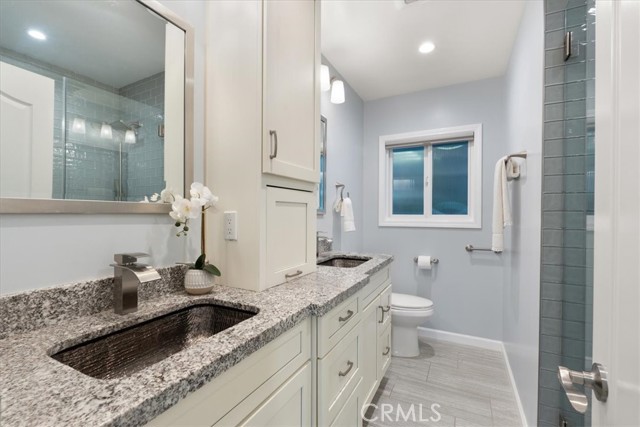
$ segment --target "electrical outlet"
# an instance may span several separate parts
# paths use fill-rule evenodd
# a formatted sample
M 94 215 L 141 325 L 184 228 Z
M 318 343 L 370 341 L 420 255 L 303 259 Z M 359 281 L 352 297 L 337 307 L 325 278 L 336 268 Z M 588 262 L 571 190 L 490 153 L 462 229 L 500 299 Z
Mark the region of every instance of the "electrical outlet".
M 237 211 L 224 211 L 224 236 L 225 240 L 237 241 Z

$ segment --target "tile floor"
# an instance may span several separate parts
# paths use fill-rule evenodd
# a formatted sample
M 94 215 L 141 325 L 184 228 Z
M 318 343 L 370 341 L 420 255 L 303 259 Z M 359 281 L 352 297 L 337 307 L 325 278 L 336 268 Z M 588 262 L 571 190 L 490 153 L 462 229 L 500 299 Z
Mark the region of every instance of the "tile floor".
M 501 352 L 446 342 L 420 338 L 420 346 L 421 354 L 415 358 L 392 358 L 391 365 L 376 394 L 372 403 L 378 407 L 371 406 L 364 425 L 369 427 L 442 426 L 460 427 L 485 426 L 514 427 L 521 425 L 517 406 L 504 359 Z

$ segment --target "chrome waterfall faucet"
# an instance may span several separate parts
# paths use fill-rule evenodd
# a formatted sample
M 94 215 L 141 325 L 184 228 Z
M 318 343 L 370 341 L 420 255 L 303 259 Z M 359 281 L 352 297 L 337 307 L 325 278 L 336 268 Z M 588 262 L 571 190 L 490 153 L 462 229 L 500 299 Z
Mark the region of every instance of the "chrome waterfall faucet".
M 138 258 L 149 257 L 149 255 L 144 253 L 123 253 L 114 255 L 115 264 L 110 264 L 114 269 L 114 309 L 116 314 L 127 314 L 137 311 L 138 305 L 138 284 L 160 279 L 161 277 L 155 269 L 148 265 L 137 263 Z

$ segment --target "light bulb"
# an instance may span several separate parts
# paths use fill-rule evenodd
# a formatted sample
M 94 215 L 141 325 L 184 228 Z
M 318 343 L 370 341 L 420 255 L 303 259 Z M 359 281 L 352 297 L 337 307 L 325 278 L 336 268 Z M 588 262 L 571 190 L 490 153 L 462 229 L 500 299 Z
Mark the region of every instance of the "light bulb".
M 425 54 L 432 52 L 435 48 L 435 44 L 429 41 L 428 41 L 423 43 L 422 43 L 419 48 L 419 52 Z
M 345 93 L 344 84 L 342 80 L 334 80 L 331 85 L 331 95 L 330 97 L 331 103 L 337 104 L 341 104 L 345 102 Z
M 86 132 L 86 124 L 84 119 L 77 117 L 73 119 L 72 126 L 72 132 L 81 134 L 85 134 Z
M 132 144 L 136 143 L 136 136 L 134 131 L 132 130 L 126 130 L 125 135 L 124 142 L 127 143 Z
M 37 40 L 41 41 L 45 41 L 47 38 L 47 36 L 42 32 L 38 30 L 34 29 L 29 29 L 27 32 L 29 36 Z
M 101 131 L 100 134 L 101 138 L 108 139 L 113 139 L 112 128 L 108 123 L 103 123 L 101 127 Z
M 321 91 L 325 92 L 330 90 L 331 88 L 330 75 L 330 71 L 328 66 L 326 65 L 321 65 L 320 81 L 321 85 Z

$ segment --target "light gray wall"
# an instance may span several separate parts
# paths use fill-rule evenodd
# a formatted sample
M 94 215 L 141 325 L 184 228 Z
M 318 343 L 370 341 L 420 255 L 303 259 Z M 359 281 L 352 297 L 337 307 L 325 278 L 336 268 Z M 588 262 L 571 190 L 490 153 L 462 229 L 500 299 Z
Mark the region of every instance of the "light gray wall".
M 323 231 L 334 239 L 334 250 L 362 252 L 363 218 L 362 162 L 364 110 L 364 105 L 362 100 L 345 81 L 345 104 L 331 104 L 330 99 L 330 92 L 321 92 L 321 114 L 327 118 L 327 197 L 326 202 L 327 210 L 324 215 L 318 217 L 318 231 Z M 335 181 L 346 184 L 345 195 L 348 191 L 353 204 L 356 230 L 355 232 L 342 233 L 340 215 L 332 210 L 336 195 Z M 322 63 L 329 66 L 332 75 L 341 78 L 337 71 L 324 57 Z
M 113 253 L 129 251 L 140 251 L 152 254 L 149 262 L 156 266 L 171 266 L 176 262 L 194 258 L 197 254 L 199 243 L 199 225 L 194 223 L 188 240 L 177 238 L 168 215 L 6 215 L 0 215 L 0 293 L 4 294 L 61 284 L 106 277 L 114 273 L 108 265 L 113 261 Z M 204 3 L 197 1 L 172 1 L 162 0 L 161 2 L 187 20 L 195 29 L 195 133 L 195 178 L 201 180 L 203 176 L 204 117 L 204 42 L 205 22 Z
M 491 243 L 492 185 L 495 161 L 506 153 L 503 95 L 504 97 L 504 82 L 501 77 L 430 90 L 365 103 L 363 164 L 364 188 L 364 234 L 363 247 L 365 251 L 394 254 L 395 260 L 391 267 L 393 291 L 428 297 L 434 301 L 435 313 L 425 325 L 431 328 L 492 339 L 502 339 L 503 262 L 501 257 L 492 253 L 475 253 L 471 256 L 463 249 L 466 244 L 488 247 Z M 378 227 L 378 137 L 383 135 L 472 124 L 483 124 L 482 229 L 454 229 Z M 438 257 L 441 263 L 431 272 L 417 271 L 412 258 L 420 254 Z
M 541 167 L 543 113 L 543 97 L 544 13 L 542 2 L 527 2 L 505 79 L 506 83 L 506 104 L 507 146 L 509 152 L 528 151 L 527 162 L 519 161 L 522 165 L 521 178 L 509 184 L 514 225 L 505 233 L 504 273 L 503 340 L 528 425 L 537 426 L 539 305 L 540 291 Z

